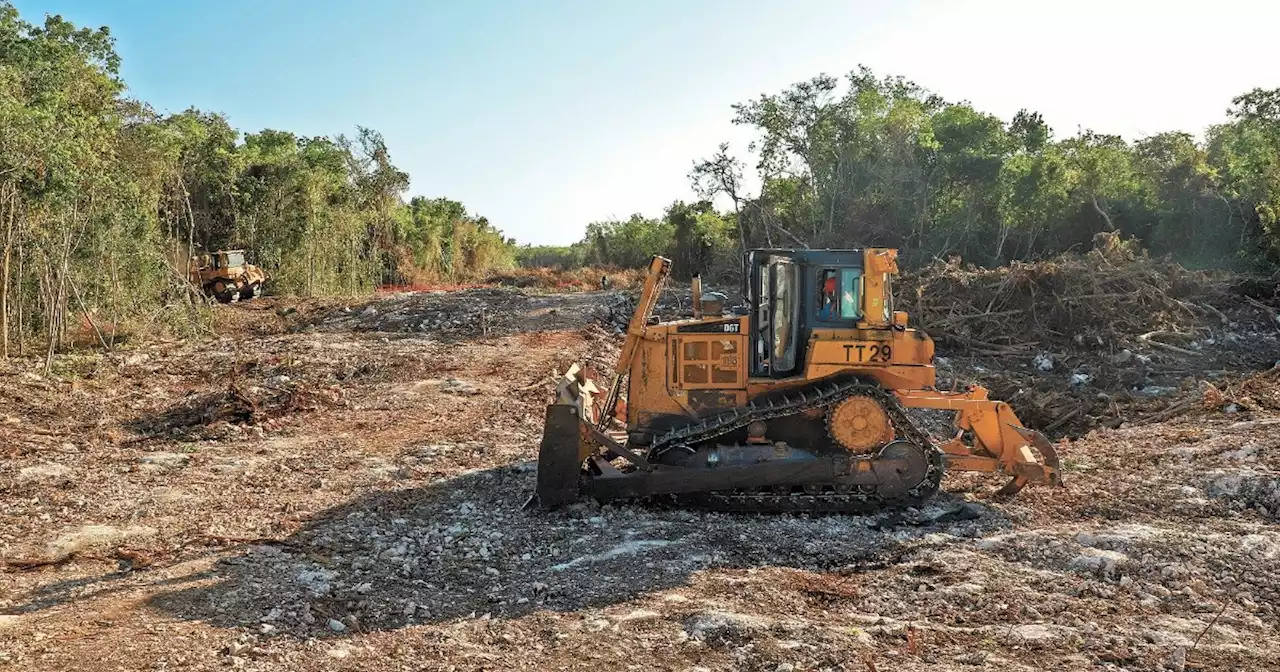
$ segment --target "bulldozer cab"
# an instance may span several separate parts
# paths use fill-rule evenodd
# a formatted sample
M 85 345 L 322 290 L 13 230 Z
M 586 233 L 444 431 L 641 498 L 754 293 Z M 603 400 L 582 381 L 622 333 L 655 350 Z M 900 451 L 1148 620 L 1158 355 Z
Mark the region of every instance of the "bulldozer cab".
M 246 263 L 243 250 L 233 250 L 231 251 L 221 251 L 212 255 L 213 262 L 212 267 L 215 269 L 223 269 L 240 267 Z
M 190 257 L 190 266 L 193 271 L 205 270 L 211 267 L 212 263 L 212 256 L 208 254 L 195 254 Z
M 751 312 L 751 376 L 784 378 L 800 374 L 805 364 L 806 345 L 815 329 L 848 329 L 887 326 L 889 322 L 888 278 L 869 283 L 875 296 L 869 296 L 865 282 L 867 250 L 753 250 L 745 255 L 746 298 Z M 878 314 L 868 315 L 869 307 Z

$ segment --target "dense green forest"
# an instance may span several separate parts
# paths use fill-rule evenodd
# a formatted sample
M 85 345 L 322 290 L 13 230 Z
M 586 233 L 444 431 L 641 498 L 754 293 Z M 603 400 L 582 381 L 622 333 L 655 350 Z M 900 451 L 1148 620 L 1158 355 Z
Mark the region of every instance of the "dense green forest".
M 109 29 L 81 29 L 54 15 L 38 26 L 24 21 L 10 4 L 0 0 L 0 263 L 0 331 L 4 355 L 37 341 L 51 353 L 86 322 L 109 337 L 128 321 L 138 326 L 197 323 L 203 300 L 187 280 L 186 260 L 193 251 L 246 247 L 250 261 L 265 267 L 271 292 L 310 295 L 368 292 L 378 284 L 470 279 L 512 264 L 514 243 L 458 202 L 445 199 L 402 199 L 409 177 L 393 165 L 381 135 L 361 127 L 354 137 L 304 137 L 278 129 L 242 134 L 218 114 L 196 110 L 164 116 L 126 95 Z
M 524 247 L 517 253 L 521 264 L 634 264 L 654 253 L 672 256 L 689 270 L 732 269 L 737 250 L 745 246 L 812 247 L 897 246 L 908 264 L 955 256 L 981 266 L 1045 257 L 1088 246 L 1095 235 L 1108 230 L 1138 241 L 1154 254 L 1170 254 L 1189 266 L 1272 267 L 1280 257 L 1280 89 L 1251 91 L 1234 98 L 1223 122 L 1205 130 L 1202 140 L 1187 132 L 1167 132 L 1134 141 L 1091 131 L 1058 140 L 1039 114 L 1024 109 L 1007 122 L 962 102 L 951 102 L 901 77 L 879 78 L 864 67 L 842 80 L 824 75 L 734 106 L 734 122 L 755 129 L 759 139 L 748 149 L 752 167 L 723 144 L 712 157 L 695 162 L 689 178 L 699 195 L 727 205 L 727 212 L 716 214 L 707 203 L 675 203 L 660 217 L 593 223 L 580 242 L 566 248 Z M 761 185 L 753 194 L 746 183 Z

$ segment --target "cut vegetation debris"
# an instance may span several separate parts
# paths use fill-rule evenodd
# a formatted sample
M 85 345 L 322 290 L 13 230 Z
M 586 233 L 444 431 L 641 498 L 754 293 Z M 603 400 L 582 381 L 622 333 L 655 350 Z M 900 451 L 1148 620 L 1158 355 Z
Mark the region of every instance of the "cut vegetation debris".
M 1205 290 L 1220 301 L 1173 293 L 1180 301 L 1211 305 L 1228 319 L 1182 310 L 1154 295 L 1127 308 L 1160 307 L 1151 317 L 1086 328 L 1115 347 L 1080 346 L 1037 284 L 1103 261 L 1091 258 L 998 272 L 940 268 L 925 272 L 978 311 L 922 309 L 967 338 L 1017 350 L 997 357 L 940 336 L 939 365 L 943 377 L 1009 386 L 1019 411 L 1078 439 L 1060 446 L 1068 487 L 1026 491 L 1010 504 L 985 499 L 980 482 L 952 476 L 944 494 L 921 509 L 862 516 L 752 516 L 585 504 L 550 513 L 521 510 L 534 485 L 533 460 L 556 375 L 580 361 L 599 376 L 617 359 L 616 315 L 629 313 L 627 292 L 532 293 L 509 288 L 397 294 L 357 302 L 265 300 L 217 307 L 225 337 L 139 346 L 115 358 L 77 361 L 74 377 L 44 378 L 34 362 L 10 359 L 0 405 L 0 437 L 6 450 L 0 517 L 0 651 L 11 669 L 325 669 L 338 665 L 378 671 L 445 660 L 458 668 L 559 669 L 594 661 L 634 660 L 663 669 L 908 670 L 1158 668 L 1180 655 L 1187 670 L 1266 669 L 1280 654 L 1276 475 L 1280 469 L 1280 377 L 1261 360 L 1280 358 L 1262 326 L 1263 307 L 1233 296 L 1230 280 Z M 1209 360 L 1146 347 L 1138 335 L 1175 329 L 1198 334 L 1177 345 L 1249 342 Z M 976 317 L 995 298 L 990 311 L 1035 307 L 1016 339 L 1000 339 Z M 1138 370 L 1171 392 L 1146 396 L 1134 389 Z M 668 291 L 659 310 L 677 314 L 688 298 Z M 264 325 L 250 345 L 240 336 L 255 317 Z M 1056 394 L 1037 417 L 1032 410 L 1047 389 Z M 484 314 L 489 326 L 455 316 Z M 1091 380 L 1073 388 L 1073 373 Z
M 1276 281 L 1222 272 L 1190 271 L 1173 262 L 1135 254 L 1111 236 L 1101 236 L 1097 248 L 1085 255 L 1066 255 L 1050 260 L 985 270 L 940 262 L 902 278 L 896 299 L 940 345 L 939 375 L 958 385 L 979 382 L 1018 409 L 1019 416 L 1031 426 L 1061 437 L 1157 416 L 1202 391 L 1204 382 L 1231 386 L 1231 380 L 1280 364 L 1280 290 Z

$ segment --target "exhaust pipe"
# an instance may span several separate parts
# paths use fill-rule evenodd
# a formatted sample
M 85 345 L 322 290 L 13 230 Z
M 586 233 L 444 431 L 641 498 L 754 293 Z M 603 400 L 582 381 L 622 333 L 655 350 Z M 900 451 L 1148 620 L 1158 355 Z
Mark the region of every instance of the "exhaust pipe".
M 692 279 L 692 291 L 693 319 L 702 319 L 702 282 L 699 274 L 695 274 Z

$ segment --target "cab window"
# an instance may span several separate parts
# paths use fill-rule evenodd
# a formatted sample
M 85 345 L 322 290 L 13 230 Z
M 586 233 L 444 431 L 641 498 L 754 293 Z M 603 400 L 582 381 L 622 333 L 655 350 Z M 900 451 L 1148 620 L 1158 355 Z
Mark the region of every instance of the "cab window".
M 859 269 L 841 269 L 840 276 L 840 315 L 842 319 L 857 319 L 861 317 L 860 310 L 861 296 L 861 274 Z
M 817 308 L 817 320 L 822 321 L 835 321 L 841 314 L 839 284 L 839 271 L 835 269 L 824 269 L 819 274 L 817 287 L 818 293 L 816 304 Z
M 861 315 L 860 309 L 861 297 L 861 271 L 856 268 L 842 268 L 840 269 L 822 269 L 818 275 L 816 304 L 816 318 L 822 322 L 830 322 L 859 319 Z
M 773 322 L 773 350 L 771 358 L 772 370 L 775 374 L 791 371 L 795 366 L 795 329 L 796 325 L 794 312 L 796 277 L 795 267 L 790 263 L 773 263 L 772 268 L 774 277 L 772 318 Z

